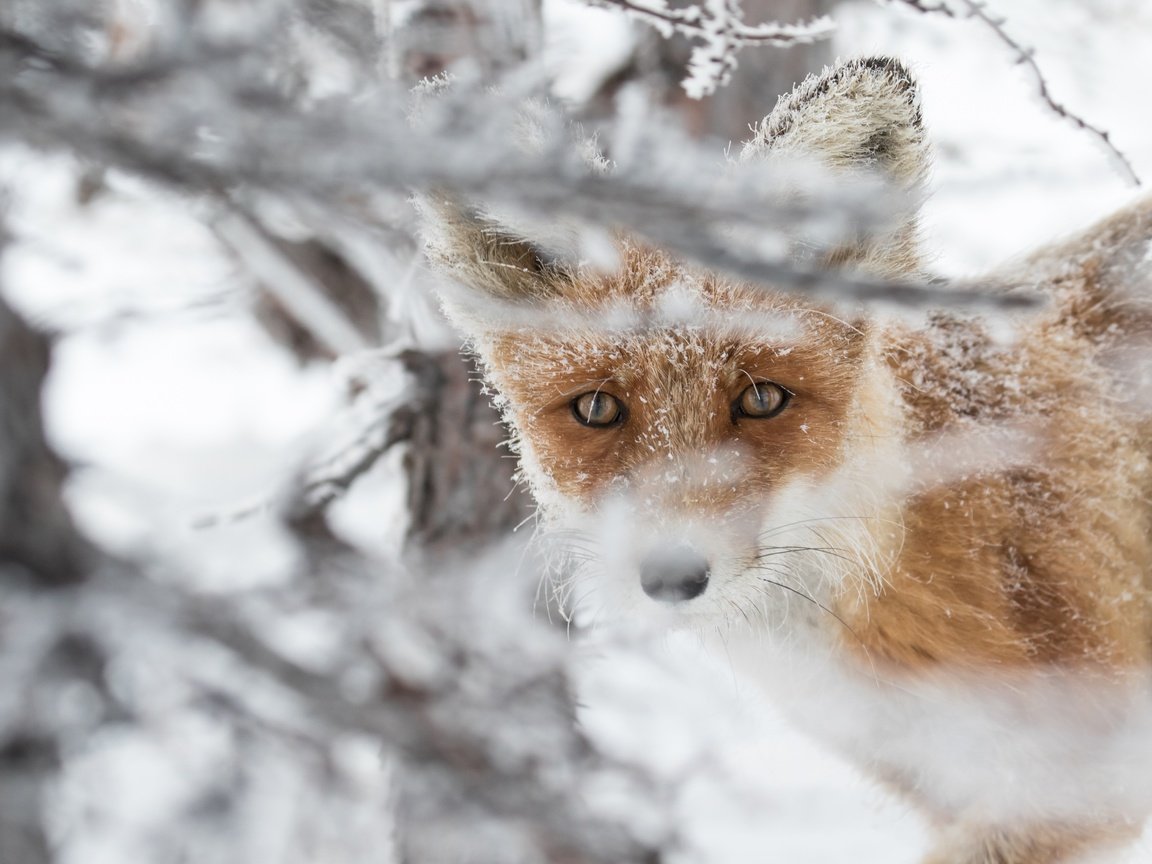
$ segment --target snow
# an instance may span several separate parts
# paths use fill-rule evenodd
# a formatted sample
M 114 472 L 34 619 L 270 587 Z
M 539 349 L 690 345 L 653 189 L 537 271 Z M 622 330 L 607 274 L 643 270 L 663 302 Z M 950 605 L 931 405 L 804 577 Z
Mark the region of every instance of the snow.
M 755 861 L 840 862 L 851 852 L 854 860 L 913 864 L 926 840 L 923 826 L 918 817 L 789 724 L 777 711 L 691 637 L 676 634 L 665 641 L 658 655 L 601 647 L 601 655 L 587 665 L 585 685 L 589 707 L 584 720 L 595 737 L 623 758 L 641 760 L 655 775 L 670 780 L 677 792 L 670 806 L 682 846 L 674 861 L 732 864 Z
M 247 502 L 274 500 L 288 465 L 302 464 L 315 450 L 338 401 L 336 376 L 323 367 L 301 367 L 256 327 L 243 300 L 250 287 L 205 224 L 203 206 L 114 174 L 108 191 L 85 207 L 75 201 L 76 164 L 10 148 L 0 154 L 0 179 L 14 194 L 8 217 L 17 240 L 3 255 L 4 292 L 35 320 L 62 331 L 45 405 L 52 441 L 77 467 L 69 493 L 72 507 L 88 533 L 115 550 L 146 553 L 200 575 L 202 590 L 233 591 L 288 578 L 298 555 L 269 512 L 203 529 L 194 527 L 201 516 L 231 512 Z M 624 758 L 641 759 L 659 776 L 682 779 L 666 814 L 653 814 L 655 832 L 669 819 L 681 834 L 676 861 L 733 864 L 754 861 L 912 864 L 927 839 L 921 818 L 791 726 L 694 644 L 671 639 L 656 652 L 608 645 L 587 667 L 585 723 L 598 740 Z M 909 60 L 922 85 L 925 120 L 937 147 L 933 197 L 926 206 L 926 234 L 943 273 L 971 273 L 1087 223 L 1133 195 L 1092 140 L 1044 110 L 1002 49 L 979 25 L 917 15 L 896 6 L 845 5 L 835 12 L 841 54 L 890 53 Z M 68 864 L 157 860 L 148 842 L 162 814 L 188 803 L 189 790 L 235 747 L 203 718 L 183 716 L 148 739 L 110 733 L 73 761 L 61 786 L 61 827 L 94 821 L 119 827 L 74 844 L 62 827 Z M 1142 58 L 1152 26 L 1152 8 L 1135 0 L 1079 4 L 1044 0 L 1000 0 L 995 8 L 1037 52 L 1056 97 L 1110 131 L 1141 174 L 1152 179 L 1152 124 L 1148 124 Z M 548 0 L 549 52 L 561 66 L 557 94 L 577 102 L 626 57 L 633 39 L 618 15 Z M 385 462 L 335 510 L 334 523 L 345 536 L 379 554 L 400 529 L 395 465 Z M 305 798 L 292 790 L 305 781 L 270 754 L 265 760 L 266 808 L 238 819 L 287 823 Z M 290 656 L 323 658 L 336 622 L 305 615 L 269 637 Z M 419 640 L 393 633 L 382 637 L 381 649 L 400 658 L 415 679 L 433 674 Z M 372 744 L 348 742 L 344 772 L 376 790 Z M 251 861 L 299 861 L 269 835 L 250 837 Z M 1125 860 L 1135 863 L 1152 855 L 1148 836 Z M 363 827 L 363 838 L 381 835 L 380 824 Z M 83 714 L 83 693 L 70 710 Z M 331 837 L 321 848 L 345 848 Z

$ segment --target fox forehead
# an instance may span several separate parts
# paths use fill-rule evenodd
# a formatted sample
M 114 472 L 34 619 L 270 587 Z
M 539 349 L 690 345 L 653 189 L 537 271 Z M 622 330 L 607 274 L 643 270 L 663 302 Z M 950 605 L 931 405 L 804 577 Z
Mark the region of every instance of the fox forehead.
M 582 326 L 537 330 L 518 328 L 491 336 L 485 351 L 488 376 L 503 395 L 505 414 L 523 441 L 531 442 L 533 460 L 561 494 L 589 504 L 622 484 L 651 486 L 658 497 L 670 494 L 685 503 L 685 487 L 695 488 L 719 509 L 734 507 L 735 498 L 755 498 L 796 472 L 817 473 L 834 465 L 845 436 L 845 422 L 858 376 L 864 339 L 858 330 L 814 311 L 791 308 L 773 336 L 772 317 L 760 321 L 763 339 L 755 328 L 704 307 L 696 324 L 650 322 L 615 330 Z M 793 395 L 786 410 L 771 419 L 734 418 L 732 405 L 751 383 L 773 381 Z M 574 398 L 594 390 L 614 397 L 623 408 L 623 420 L 611 428 L 590 428 L 579 423 L 571 410 Z M 764 309 L 772 309 L 773 299 L 765 296 Z
M 658 251 L 620 239 L 618 267 L 610 272 L 579 267 L 553 282 L 553 296 L 526 305 L 476 336 L 476 343 L 501 391 L 506 380 L 513 388 L 526 387 L 524 403 L 542 409 L 555 399 L 577 394 L 582 386 L 611 382 L 614 387 L 636 388 L 645 397 L 688 385 L 699 401 L 702 389 L 717 385 L 725 388 L 746 382 L 749 375 L 775 380 L 780 374 L 802 389 L 806 375 L 841 368 L 857 354 L 864 335 L 859 328 L 823 310 L 811 308 L 795 296 L 693 270 Z

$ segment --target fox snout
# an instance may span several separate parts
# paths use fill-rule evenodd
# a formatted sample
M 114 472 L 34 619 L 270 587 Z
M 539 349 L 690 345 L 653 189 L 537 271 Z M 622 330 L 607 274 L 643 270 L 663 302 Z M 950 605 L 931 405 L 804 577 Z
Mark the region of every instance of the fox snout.
M 706 590 L 710 576 L 709 561 L 695 548 L 686 544 L 678 544 L 670 548 L 663 548 L 649 552 L 640 562 L 640 580 L 643 591 L 651 598 L 665 603 L 681 603 L 700 596 Z

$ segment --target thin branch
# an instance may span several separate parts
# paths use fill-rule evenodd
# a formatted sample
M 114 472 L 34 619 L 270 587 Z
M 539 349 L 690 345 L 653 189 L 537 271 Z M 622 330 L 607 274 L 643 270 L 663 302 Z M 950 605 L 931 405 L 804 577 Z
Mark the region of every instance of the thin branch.
M 1035 57 L 1035 49 L 1025 45 L 1009 34 L 1005 28 L 1006 19 L 992 14 L 985 3 L 980 0 L 954 0 L 964 8 L 961 13 L 941 0 L 896 0 L 917 11 L 926 14 L 939 14 L 953 19 L 968 18 L 977 20 L 987 27 L 1013 55 L 1016 63 L 1026 68 L 1032 78 L 1039 98 L 1051 112 L 1094 137 L 1103 145 L 1112 162 L 1127 182 L 1134 186 L 1142 186 L 1140 178 L 1127 156 L 1112 142 L 1109 132 L 1090 123 L 1054 98 L 1044 75 Z
M 748 26 L 731 8 L 725 16 L 710 2 L 704 9 L 695 5 L 680 9 L 671 9 L 661 0 L 588 0 L 592 5 L 623 10 L 637 19 L 656 27 L 664 33 L 678 32 L 690 38 L 708 38 L 722 27 L 728 40 L 740 46 L 768 45 L 781 46 L 809 43 L 829 38 L 835 30 L 835 23 L 828 16 L 820 16 L 810 21 L 788 24 L 769 22 Z
M 698 99 L 715 92 L 717 88 L 726 85 L 737 65 L 737 53 L 740 48 L 751 46 L 788 46 L 808 43 L 829 38 L 836 28 L 834 22 L 825 15 L 809 21 L 791 24 L 768 22 L 751 26 L 744 22 L 742 10 L 736 0 L 713 0 L 676 9 L 669 8 L 665 0 L 588 0 L 592 5 L 623 10 L 632 17 L 653 27 L 665 37 L 679 33 L 695 43 L 688 65 L 689 74 L 681 84 L 690 98 Z
M 319 512 L 336 498 L 346 492 L 357 479 L 369 471 L 383 455 L 396 445 L 410 440 L 416 420 L 438 399 L 443 383 L 434 359 L 424 353 L 410 350 L 382 358 L 388 369 L 381 369 L 379 363 L 359 378 L 367 389 L 356 400 L 368 403 L 366 409 L 359 413 L 351 442 L 338 448 L 336 453 L 313 464 L 302 479 L 297 501 L 291 507 L 291 518 L 299 518 Z M 387 392 L 375 394 L 381 383 L 388 388 Z M 397 364 L 404 369 L 398 376 L 396 368 Z
M 350 386 L 359 390 L 332 423 L 336 431 L 324 436 L 324 440 L 336 439 L 336 444 L 326 448 L 324 453 L 310 460 L 288 492 L 266 495 L 228 508 L 222 512 L 205 513 L 192 520 L 193 529 L 206 529 L 242 521 L 260 514 L 277 513 L 292 521 L 308 518 L 322 512 L 331 502 L 340 497 L 393 447 L 411 440 L 414 426 L 439 396 L 442 382 L 434 359 L 422 352 L 377 350 L 341 357 L 341 363 L 358 366 L 349 374 Z

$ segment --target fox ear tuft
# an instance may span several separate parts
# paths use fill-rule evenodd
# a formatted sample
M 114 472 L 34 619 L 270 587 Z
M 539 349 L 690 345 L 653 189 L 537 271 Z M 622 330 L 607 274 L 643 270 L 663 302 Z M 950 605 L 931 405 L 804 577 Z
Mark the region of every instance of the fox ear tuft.
M 922 186 L 928 169 L 929 160 L 916 83 L 905 66 L 891 57 L 871 57 L 846 62 L 809 77 L 788 94 L 782 95 L 773 111 L 765 118 L 743 150 L 745 158 L 768 151 L 790 155 L 816 157 L 836 170 L 877 172 L 901 189 L 909 192 Z

